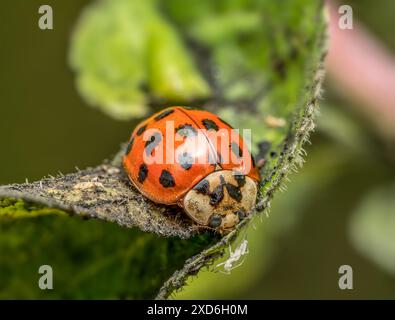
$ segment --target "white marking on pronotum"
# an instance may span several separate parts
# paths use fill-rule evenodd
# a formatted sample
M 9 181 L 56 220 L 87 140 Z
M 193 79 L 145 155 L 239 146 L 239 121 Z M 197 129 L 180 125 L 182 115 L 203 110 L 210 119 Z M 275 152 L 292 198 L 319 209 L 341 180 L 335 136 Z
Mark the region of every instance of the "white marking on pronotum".
M 231 270 L 232 270 L 242 265 L 244 261 L 244 259 L 240 262 L 239 263 L 240 259 L 249 252 L 248 249 L 248 240 L 244 239 L 240 244 L 235 250 L 236 251 L 232 251 L 231 245 L 229 245 L 229 258 L 225 261 L 217 265 L 216 268 L 223 266 L 223 271 L 219 270 L 221 273 L 230 274 Z M 234 264 L 238 262 L 239 262 L 237 265 Z

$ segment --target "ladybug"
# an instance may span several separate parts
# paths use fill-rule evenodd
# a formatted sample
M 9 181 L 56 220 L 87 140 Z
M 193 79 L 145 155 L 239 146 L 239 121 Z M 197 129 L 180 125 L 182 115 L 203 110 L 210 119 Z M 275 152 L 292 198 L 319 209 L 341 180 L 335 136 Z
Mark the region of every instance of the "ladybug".
M 123 161 L 123 165 L 133 185 L 145 196 L 154 202 L 167 205 L 179 205 L 191 219 L 201 226 L 215 230 L 223 234 L 232 230 L 236 224 L 246 216 L 256 203 L 257 191 L 257 186 L 260 180 L 259 170 L 255 165 L 252 157 L 239 133 L 223 120 L 214 114 L 204 110 L 199 110 L 176 106 L 162 110 L 141 123 L 135 128 L 129 141 Z

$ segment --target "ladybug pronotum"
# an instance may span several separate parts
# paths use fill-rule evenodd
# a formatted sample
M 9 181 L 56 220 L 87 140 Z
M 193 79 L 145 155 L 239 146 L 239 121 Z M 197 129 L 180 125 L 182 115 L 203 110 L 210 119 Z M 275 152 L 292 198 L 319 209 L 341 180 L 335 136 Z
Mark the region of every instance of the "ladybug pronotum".
M 236 224 L 247 215 L 256 203 L 257 191 L 257 186 L 260 180 L 259 170 L 255 165 L 252 157 L 240 135 L 228 124 L 215 115 L 207 111 L 190 109 L 183 107 L 171 107 L 161 111 L 139 124 L 133 132 L 123 159 L 123 165 L 133 185 L 145 196 L 156 203 L 181 206 L 191 219 L 201 226 L 213 229 L 222 233 L 226 233 L 233 229 Z

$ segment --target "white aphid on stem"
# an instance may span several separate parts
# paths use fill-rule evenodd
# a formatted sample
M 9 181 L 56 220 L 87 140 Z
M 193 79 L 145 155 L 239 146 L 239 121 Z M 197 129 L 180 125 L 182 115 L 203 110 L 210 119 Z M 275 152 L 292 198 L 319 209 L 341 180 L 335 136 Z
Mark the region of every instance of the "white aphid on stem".
M 235 250 L 236 251 L 232 251 L 231 245 L 229 245 L 229 258 L 225 261 L 217 265 L 216 268 L 223 266 L 223 271 L 219 270 L 221 273 L 230 274 L 231 270 L 232 270 L 240 266 L 241 266 L 244 261 L 244 259 L 239 263 L 236 266 L 235 263 L 239 262 L 241 258 L 249 252 L 248 249 L 248 240 L 244 239 L 240 244 Z

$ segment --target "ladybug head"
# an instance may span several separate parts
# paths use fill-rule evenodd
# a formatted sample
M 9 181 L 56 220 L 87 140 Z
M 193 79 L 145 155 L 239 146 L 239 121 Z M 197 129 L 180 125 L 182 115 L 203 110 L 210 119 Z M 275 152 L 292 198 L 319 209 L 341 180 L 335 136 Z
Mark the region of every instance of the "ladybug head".
M 257 191 L 257 183 L 250 177 L 238 174 L 230 170 L 220 170 L 212 173 L 203 179 L 192 189 L 185 195 L 182 205 L 188 215 L 195 221 L 200 224 L 216 230 L 222 233 L 227 233 L 233 229 L 235 225 L 247 215 L 256 203 Z

